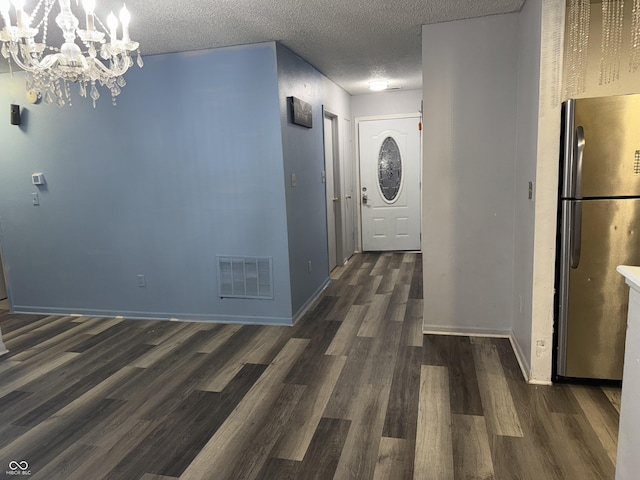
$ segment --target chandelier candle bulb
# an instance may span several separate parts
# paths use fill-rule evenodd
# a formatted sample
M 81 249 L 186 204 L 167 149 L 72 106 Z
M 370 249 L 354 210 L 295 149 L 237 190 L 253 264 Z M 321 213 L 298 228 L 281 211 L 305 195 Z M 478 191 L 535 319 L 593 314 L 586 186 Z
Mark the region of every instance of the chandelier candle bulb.
M 118 21 L 116 17 L 111 11 L 107 18 L 107 24 L 109 28 L 110 32 L 110 35 L 111 45 L 114 46 L 116 42 L 116 37 L 117 31 Z
M 95 31 L 94 15 L 95 5 L 95 0 L 83 0 L 83 3 L 82 3 L 86 13 L 86 23 L 88 31 Z
M 124 4 L 119 15 L 122 25 L 123 37 L 123 42 L 127 43 L 130 41 L 129 34 L 130 13 Z
M 16 11 L 16 15 L 17 25 L 18 28 L 24 28 L 24 13 L 23 9 L 24 5 L 24 0 L 13 0 L 14 7 Z
M 9 0 L 0 0 L 0 12 L 2 16 L 5 27 L 7 31 L 12 27 L 11 22 L 9 14 L 10 2 Z

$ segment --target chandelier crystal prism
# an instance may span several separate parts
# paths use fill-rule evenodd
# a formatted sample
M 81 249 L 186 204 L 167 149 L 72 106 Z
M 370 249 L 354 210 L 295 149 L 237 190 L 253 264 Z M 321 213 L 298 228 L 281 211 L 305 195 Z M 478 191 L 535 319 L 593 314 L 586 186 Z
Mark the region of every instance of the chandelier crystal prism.
M 122 31 L 122 38 L 117 38 L 118 20 L 111 11 L 107 19 L 108 31 L 95 13 L 95 0 L 81 0 L 86 14 L 85 29 L 78 29 L 80 22 L 71 9 L 71 0 L 39 0 L 30 16 L 24 9 L 24 0 L 0 0 L 0 12 L 5 26 L 0 32 L 0 53 L 9 63 L 11 69 L 12 62 L 26 72 L 26 89 L 34 92 L 47 103 L 60 106 L 71 105 L 70 82 L 79 84 L 80 96 L 92 98 L 94 109 L 100 96 L 97 83 L 109 89 L 113 105 L 126 83 L 123 76 L 134 63 L 132 57 L 133 52 L 137 52 L 137 64 L 141 69 L 143 65 L 138 42 L 130 40 L 129 31 L 130 15 L 125 4 L 119 14 Z M 54 21 L 61 30 L 64 41 L 58 48 L 47 44 L 49 19 L 55 3 L 59 3 L 59 11 Z

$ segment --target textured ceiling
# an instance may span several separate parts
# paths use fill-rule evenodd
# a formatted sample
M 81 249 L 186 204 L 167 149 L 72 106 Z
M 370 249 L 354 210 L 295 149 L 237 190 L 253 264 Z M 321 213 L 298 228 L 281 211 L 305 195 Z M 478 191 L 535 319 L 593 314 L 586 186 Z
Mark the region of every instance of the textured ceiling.
M 130 31 L 133 39 L 140 42 L 142 54 L 146 55 L 203 49 L 277 40 L 311 63 L 325 75 L 353 95 L 368 93 L 368 80 L 375 77 L 388 79 L 392 88 L 412 89 L 421 88 L 421 25 L 468 18 L 519 11 L 525 0 L 261 0 L 183 0 L 179 2 L 166 0 L 126 0 L 127 6 L 132 15 Z M 104 22 L 110 8 L 117 12 L 121 8 L 122 0 L 97 0 L 96 13 Z M 36 0 L 26 0 L 25 9 L 30 13 Z M 78 15 L 84 28 L 83 11 L 78 7 Z

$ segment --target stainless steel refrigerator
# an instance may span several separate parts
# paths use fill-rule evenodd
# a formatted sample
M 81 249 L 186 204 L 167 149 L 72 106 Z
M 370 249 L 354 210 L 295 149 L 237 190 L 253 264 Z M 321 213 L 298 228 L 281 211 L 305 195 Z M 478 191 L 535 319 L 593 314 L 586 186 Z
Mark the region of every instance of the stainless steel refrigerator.
M 640 265 L 640 94 L 609 97 L 569 100 L 563 106 L 562 158 L 560 180 L 556 298 L 556 328 L 557 338 L 556 377 L 617 380 L 622 378 L 628 295 L 628 288 L 616 269 L 620 264 Z

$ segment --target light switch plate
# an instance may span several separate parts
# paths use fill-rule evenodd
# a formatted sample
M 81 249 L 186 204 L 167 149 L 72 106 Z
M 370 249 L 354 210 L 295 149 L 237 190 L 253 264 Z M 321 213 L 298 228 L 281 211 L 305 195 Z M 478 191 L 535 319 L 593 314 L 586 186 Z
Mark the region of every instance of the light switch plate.
M 38 193 L 32 193 L 32 203 L 35 207 L 35 205 L 39 205 L 39 197 Z
M 297 175 L 295 174 L 291 174 L 291 185 L 292 187 L 296 187 L 297 185 Z

